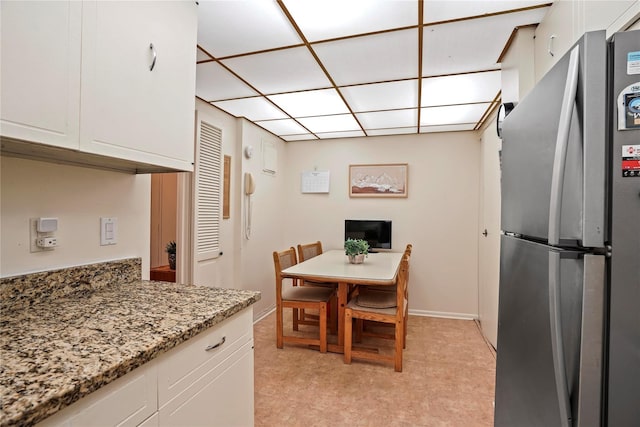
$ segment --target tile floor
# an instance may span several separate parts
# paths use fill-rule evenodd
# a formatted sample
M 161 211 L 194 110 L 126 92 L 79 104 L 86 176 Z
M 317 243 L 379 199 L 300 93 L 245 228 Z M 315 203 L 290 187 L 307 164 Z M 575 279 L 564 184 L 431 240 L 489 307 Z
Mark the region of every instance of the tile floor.
M 472 321 L 410 316 L 407 342 L 402 373 L 396 373 L 391 365 L 354 360 L 351 365 L 344 364 L 342 355 L 329 353 L 323 354 L 303 346 L 287 343 L 283 349 L 277 350 L 275 340 L 275 312 L 256 323 L 254 328 L 255 342 L 255 426 L 456 426 L 473 427 L 492 426 L 495 371 L 495 353 L 483 338 L 476 323 Z M 368 341 L 373 346 L 390 346 L 390 341 Z M 291 329 L 290 313 L 284 326 Z M 312 327 L 301 326 L 311 333 L 316 333 Z

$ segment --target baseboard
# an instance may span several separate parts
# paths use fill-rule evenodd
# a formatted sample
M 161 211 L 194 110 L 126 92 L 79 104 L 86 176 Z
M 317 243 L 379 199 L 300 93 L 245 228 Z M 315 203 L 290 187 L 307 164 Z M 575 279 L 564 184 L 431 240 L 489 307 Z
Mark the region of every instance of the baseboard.
M 408 314 L 418 316 L 443 318 L 465 320 L 477 320 L 478 316 L 473 314 L 459 313 L 443 312 L 423 310 L 412 310 L 410 309 Z M 263 310 L 262 312 L 255 314 L 253 323 L 255 324 L 275 311 L 275 306 L 271 306 Z
M 475 320 L 479 317 L 473 314 L 461 313 L 442 312 L 423 310 L 411 310 L 410 308 L 409 313 L 411 315 L 429 317 L 446 318 L 450 319 L 469 320 Z
M 274 304 L 274 306 L 266 308 L 262 312 L 258 313 L 254 313 L 254 319 L 253 323 L 255 324 L 275 311 L 276 308 Z

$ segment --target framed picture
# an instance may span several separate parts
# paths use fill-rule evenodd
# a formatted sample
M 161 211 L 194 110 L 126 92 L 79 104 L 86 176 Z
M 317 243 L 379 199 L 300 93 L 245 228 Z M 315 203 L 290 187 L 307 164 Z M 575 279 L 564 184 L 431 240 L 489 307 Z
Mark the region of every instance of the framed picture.
M 408 195 L 408 163 L 400 164 L 375 164 L 349 165 L 349 193 L 350 197 L 394 197 L 406 198 Z

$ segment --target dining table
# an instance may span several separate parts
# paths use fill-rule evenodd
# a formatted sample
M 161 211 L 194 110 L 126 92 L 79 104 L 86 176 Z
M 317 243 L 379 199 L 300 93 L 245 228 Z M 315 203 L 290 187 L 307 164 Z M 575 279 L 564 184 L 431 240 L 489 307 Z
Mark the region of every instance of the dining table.
M 337 296 L 338 312 L 338 331 L 337 344 L 328 344 L 328 351 L 339 353 L 344 353 L 345 315 L 345 309 L 349 296 L 349 285 L 369 285 L 382 286 L 387 285 L 391 286 L 395 284 L 397 279 L 399 268 L 403 253 L 399 252 L 383 252 L 369 253 L 363 263 L 357 264 L 350 263 L 348 258 L 343 250 L 330 250 L 283 270 L 282 277 L 294 279 L 310 280 L 320 282 L 330 282 L 338 284 Z

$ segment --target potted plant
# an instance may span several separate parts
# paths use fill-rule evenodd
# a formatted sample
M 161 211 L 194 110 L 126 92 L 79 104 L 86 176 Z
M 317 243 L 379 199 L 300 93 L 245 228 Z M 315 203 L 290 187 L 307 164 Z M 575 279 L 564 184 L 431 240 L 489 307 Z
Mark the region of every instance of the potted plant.
M 348 238 L 344 244 L 345 253 L 349 258 L 350 263 L 358 264 L 364 262 L 364 258 L 368 255 L 369 245 L 367 241 L 362 239 L 354 239 Z
M 175 270 L 176 266 L 176 242 L 174 241 L 170 241 L 166 246 L 165 250 L 168 254 L 168 258 L 169 264 L 170 269 Z

